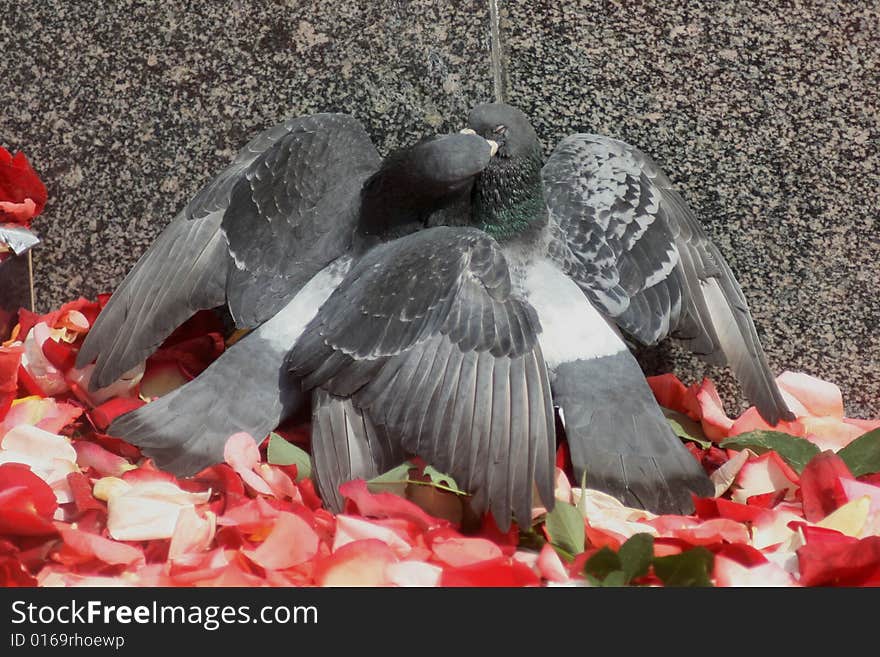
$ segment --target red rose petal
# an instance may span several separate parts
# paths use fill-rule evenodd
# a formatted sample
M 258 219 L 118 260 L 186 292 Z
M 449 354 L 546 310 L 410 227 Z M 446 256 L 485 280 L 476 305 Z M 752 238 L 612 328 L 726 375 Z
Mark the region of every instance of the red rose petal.
M 808 540 L 806 544 L 796 551 L 801 575 L 800 583 L 805 586 L 853 586 L 880 585 L 880 536 L 871 536 L 860 540 L 852 539 L 847 541 L 839 540 L 834 541 Z
M 42 345 L 42 351 L 47 360 L 54 366 L 61 371 L 66 371 L 74 367 L 76 358 L 76 352 L 69 344 L 58 342 L 50 338 L 44 341 Z
M 12 221 L 18 223 L 26 224 L 34 217 L 41 213 L 47 200 L 47 190 L 31 166 L 24 154 L 19 152 L 13 157 L 6 158 L 8 151 L 0 147 L 0 196 L 0 202 L 7 204 L 22 204 L 29 199 L 33 203 L 26 214 L 8 212 L 0 208 L 0 221 Z
M 446 568 L 441 579 L 441 586 L 456 587 L 466 586 L 471 587 L 508 587 L 539 586 L 541 581 L 537 574 L 529 567 L 515 559 L 482 562 L 459 568 Z
M 847 466 L 839 456 L 829 450 L 812 458 L 801 474 L 800 479 L 804 513 L 806 519 L 811 522 L 819 521 L 847 502 L 848 498 L 840 481 L 841 477 L 852 479 L 853 477 Z
M 67 474 L 67 481 L 73 495 L 75 505 L 80 514 L 90 510 L 94 510 L 106 512 L 106 506 L 93 496 L 93 487 L 88 477 L 81 473 L 77 472 Z
M 0 534 L 7 534 L 27 536 L 39 536 L 52 534 L 56 532 L 51 519 L 57 507 L 57 499 L 51 487 L 44 481 L 30 470 L 28 466 L 15 463 L 0 464 Z
M 103 431 L 119 416 L 143 406 L 145 402 L 137 398 L 121 397 L 117 397 L 109 400 L 90 411 L 89 416 L 98 430 Z
M 661 375 L 647 377 L 647 381 L 657 401 L 661 406 L 681 412 L 686 412 L 684 401 L 687 394 L 687 388 L 674 374 L 668 373 Z

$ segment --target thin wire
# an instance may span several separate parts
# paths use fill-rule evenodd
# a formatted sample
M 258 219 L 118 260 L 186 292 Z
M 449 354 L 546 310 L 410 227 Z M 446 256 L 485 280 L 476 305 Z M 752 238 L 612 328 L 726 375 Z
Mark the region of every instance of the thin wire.
M 501 41 L 500 18 L 500 14 L 498 4 L 498 0 L 489 0 L 491 43 L 491 63 L 493 76 L 494 94 L 496 102 L 505 102 L 506 93 L 505 84 L 505 65 Z
M 28 261 L 28 271 L 30 294 L 30 308 L 31 312 L 36 312 L 35 293 L 33 270 L 33 265 L 32 250 L 27 251 Z

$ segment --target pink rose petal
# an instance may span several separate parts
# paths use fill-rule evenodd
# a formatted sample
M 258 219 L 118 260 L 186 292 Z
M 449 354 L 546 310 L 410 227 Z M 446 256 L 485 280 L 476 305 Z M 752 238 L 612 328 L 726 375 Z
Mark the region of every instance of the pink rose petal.
M 542 548 L 538 558 L 537 565 L 540 573 L 543 578 L 552 582 L 568 582 L 570 578 L 566 569 L 555 549 L 547 542 Z
M 842 418 L 844 413 L 844 407 L 840 387 L 804 373 L 787 371 L 776 378 L 779 387 L 794 397 L 806 408 L 810 415 L 817 416 L 828 416 Z
M 462 537 L 436 538 L 431 544 L 431 548 L 436 558 L 446 564 L 453 567 L 461 567 L 502 558 L 503 553 L 498 545 L 486 539 Z
M 253 437 L 244 432 L 238 432 L 229 437 L 224 447 L 224 460 L 237 473 L 241 476 L 242 480 L 256 492 L 268 495 L 273 495 L 272 489 L 254 470 L 260 463 L 261 459 L 259 449 Z
M 265 568 L 277 570 L 295 566 L 311 559 L 317 554 L 319 543 L 319 538 L 315 531 L 307 522 L 297 515 L 289 512 L 281 512 L 278 516 L 273 529 L 264 541 L 254 550 L 246 550 L 245 554 L 256 563 Z

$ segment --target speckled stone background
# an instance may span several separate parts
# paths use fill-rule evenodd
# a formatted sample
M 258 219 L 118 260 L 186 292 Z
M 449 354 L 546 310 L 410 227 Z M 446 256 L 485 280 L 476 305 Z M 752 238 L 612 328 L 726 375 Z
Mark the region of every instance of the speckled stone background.
M 499 0 L 502 65 L 498 70 L 507 98 L 531 115 L 548 151 L 563 134 L 578 130 L 601 132 L 631 142 L 651 154 L 678 185 L 740 277 L 773 368 L 811 371 L 841 385 L 851 416 L 880 415 L 880 243 L 876 216 L 880 213 L 879 10 L 868 3 L 811 2 L 807 3 L 573 0 L 560 3 Z M 45 241 L 36 251 L 38 309 L 47 310 L 77 295 L 112 290 L 144 249 L 185 202 L 252 134 L 291 115 L 328 110 L 348 111 L 361 119 L 383 152 L 427 133 L 458 128 L 471 104 L 493 98 L 489 0 L 388 0 L 354 4 L 307 0 L 194 3 L 173 2 L 0 0 L 0 43 L 9 44 L 0 63 L 0 145 L 24 149 L 47 184 L 51 201 L 35 226 Z M 647 371 L 672 370 L 691 382 L 709 373 L 733 412 L 741 395 L 725 371 L 707 367 L 672 346 L 641 352 Z

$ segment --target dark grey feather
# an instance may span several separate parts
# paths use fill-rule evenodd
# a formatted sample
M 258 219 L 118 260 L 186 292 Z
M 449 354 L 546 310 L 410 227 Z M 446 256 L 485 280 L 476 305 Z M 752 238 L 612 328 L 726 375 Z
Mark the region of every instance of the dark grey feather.
M 706 497 L 713 493 L 713 488 L 702 467 L 673 432 L 657 404 L 636 361 L 629 351 L 624 350 L 615 355 L 560 364 L 552 384 L 554 403 L 561 409 L 576 480 L 584 476 L 586 487 L 602 490 L 616 497 L 626 504 L 647 509 L 657 513 L 689 513 L 693 511 L 691 493 Z
M 230 311 L 238 326 L 253 326 L 271 317 L 316 273 L 350 247 L 360 210 L 360 192 L 364 181 L 378 169 L 381 161 L 369 137 L 357 120 L 345 114 L 318 114 L 297 119 L 275 143 L 252 162 L 233 188 L 222 222 L 222 229 L 235 265 L 229 269 L 226 290 Z
M 229 436 L 242 430 L 260 441 L 286 417 L 298 408 L 305 396 L 298 381 L 292 380 L 281 367 L 284 352 L 262 337 L 261 328 L 238 342 L 196 378 L 179 388 L 148 404 L 117 418 L 108 429 L 109 434 L 122 437 L 141 448 L 144 454 L 153 458 L 158 466 L 179 476 L 187 476 L 224 459 L 224 446 Z
M 338 513 L 344 509 L 344 501 L 339 492 L 339 485 L 356 478 L 371 479 L 402 463 L 406 458 L 394 442 L 389 439 L 383 427 L 375 425 L 368 415 L 355 406 L 351 400 L 331 395 L 322 389 L 317 389 L 313 397 L 312 432 L 312 449 L 315 480 L 322 499 L 328 508 Z

